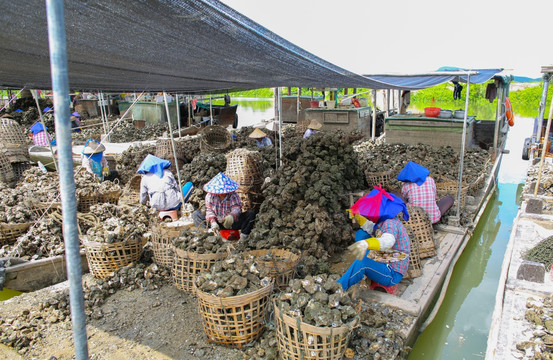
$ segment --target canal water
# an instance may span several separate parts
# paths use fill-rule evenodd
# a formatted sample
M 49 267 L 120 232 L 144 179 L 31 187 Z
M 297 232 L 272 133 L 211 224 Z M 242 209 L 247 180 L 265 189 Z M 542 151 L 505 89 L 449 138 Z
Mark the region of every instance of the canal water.
M 504 154 L 499 173 L 497 190 L 492 200 L 488 205 L 466 248 L 456 264 L 445 298 L 435 318 L 419 336 L 408 359 L 412 360 L 425 359 L 481 359 L 485 357 L 487 341 L 504 254 L 512 229 L 513 221 L 517 214 L 528 162 L 521 159 L 521 154 L 524 138 L 531 136 L 533 123 L 532 118 L 522 118 L 517 116 L 515 125 L 509 132 L 506 145 L 509 154 Z
M 505 250 L 511 233 L 513 221 L 517 214 L 528 162 L 521 159 L 521 153 L 524 139 L 531 136 L 534 119 L 521 117 L 515 114 L 515 126 L 510 129 L 506 144 L 509 154 L 504 154 L 499 171 L 497 190 L 484 212 L 481 219 L 463 253 L 456 264 L 445 298 L 435 318 L 418 338 L 409 356 L 409 360 L 456 359 L 481 359 L 485 357 L 487 341 L 499 278 Z M 247 109 L 248 103 L 239 102 L 238 110 L 240 126 L 252 125 L 262 120 L 272 119 L 274 115 L 272 100 L 268 100 L 256 109 Z

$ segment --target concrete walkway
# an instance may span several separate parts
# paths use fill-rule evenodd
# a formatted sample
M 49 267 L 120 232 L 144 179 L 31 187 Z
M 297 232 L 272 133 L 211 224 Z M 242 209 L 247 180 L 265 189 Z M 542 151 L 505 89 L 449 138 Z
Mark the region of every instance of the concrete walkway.
M 553 273 L 546 268 L 544 282 L 540 283 L 517 279 L 517 273 L 523 261 L 522 257 L 526 251 L 532 248 L 542 240 L 553 235 L 553 214 L 533 214 L 527 212 L 528 200 L 524 200 L 513 224 L 513 228 L 505 255 L 501 273 L 487 346 L 486 359 L 490 360 L 495 359 L 514 359 L 533 358 L 534 348 L 523 350 L 517 349 L 517 345 L 532 339 L 536 333 L 537 328 L 524 317 L 529 304 L 541 303 L 542 299 L 553 294 Z M 529 194 L 524 194 L 525 199 Z

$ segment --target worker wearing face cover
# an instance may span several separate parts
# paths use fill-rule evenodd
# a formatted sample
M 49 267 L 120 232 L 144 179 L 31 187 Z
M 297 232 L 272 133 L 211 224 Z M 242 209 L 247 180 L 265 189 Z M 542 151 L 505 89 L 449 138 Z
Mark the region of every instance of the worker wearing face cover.
M 424 167 L 410 160 L 397 176 L 398 180 L 404 183 L 401 190 L 402 197 L 411 205 L 420 207 L 426 211 L 430 219 L 433 224 L 439 221 L 442 215 L 453 205 L 455 199 L 449 194 L 436 203 L 437 194 L 435 180 L 429 175 L 430 171 Z
M 384 286 L 392 286 L 399 283 L 407 271 L 409 263 L 410 240 L 406 230 L 398 216 L 402 212 L 404 219 L 408 220 L 408 215 L 405 203 L 399 197 L 388 193 L 380 187 L 375 187 L 369 194 L 360 199 L 349 209 L 350 215 L 361 226 L 355 235 L 355 243 L 348 248 L 357 258 L 338 281 L 345 291 L 365 277 Z M 382 257 L 377 256 L 373 259 L 368 256 L 371 251 L 381 252 L 388 251 L 401 255 L 396 258 L 390 257 L 385 260 L 381 260 Z
M 108 162 L 104 154 L 105 146 L 99 142 L 93 139 L 89 139 L 85 144 L 81 154 L 82 162 L 82 167 L 86 169 L 90 173 L 94 174 L 94 175 L 98 181 L 111 180 L 115 179 L 118 175 L 116 171 L 110 171 L 109 168 Z

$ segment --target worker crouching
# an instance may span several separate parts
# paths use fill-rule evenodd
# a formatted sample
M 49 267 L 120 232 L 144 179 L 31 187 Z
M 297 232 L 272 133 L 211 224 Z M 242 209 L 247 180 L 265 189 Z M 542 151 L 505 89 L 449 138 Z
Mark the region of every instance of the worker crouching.
M 409 205 L 418 206 L 425 210 L 429 216 L 432 224 L 436 223 L 440 220 L 442 215 L 453 205 L 454 201 L 452 196 L 448 195 L 436 202 L 437 194 L 435 180 L 429 175 L 430 171 L 424 167 L 410 160 L 400 172 L 396 178 L 404 183 L 401 190 L 401 195 Z
M 403 218 L 408 221 L 408 212 L 405 204 L 399 197 L 388 193 L 380 187 L 375 187 L 369 194 L 361 198 L 348 210 L 351 217 L 355 219 L 361 228 L 355 234 L 355 243 L 348 248 L 355 255 L 356 259 L 345 273 L 338 281 L 345 291 L 365 277 L 387 287 L 398 284 L 406 273 L 409 265 L 410 241 L 408 234 L 401 221 L 397 217 L 399 213 L 403 213 Z M 369 254 L 372 250 L 375 254 Z
M 105 146 L 99 142 L 93 139 L 89 139 L 85 144 L 81 154 L 82 163 L 82 167 L 95 176 L 98 181 L 113 180 L 118 177 L 118 173 L 115 171 L 110 171 L 107 159 L 104 155 Z
M 150 206 L 160 211 L 179 210 L 182 204 L 179 186 L 173 174 L 169 169 L 171 162 L 149 154 L 141 163 L 137 172 L 145 175 L 141 179 L 139 200 L 141 204 L 145 204 L 149 200 Z
M 195 211 L 192 216 L 196 227 L 205 227 L 207 223 L 213 231 L 217 231 L 221 229 L 230 230 L 241 230 L 240 239 L 245 239 L 250 233 L 252 229 L 255 217 L 255 213 L 251 210 L 242 212 L 242 206 L 239 195 L 235 192 L 239 188 L 239 184 L 223 173 L 221 171 L 207 183 L 203 188 L 206 193 L 205 202 L 205 215 L 199 210 Z

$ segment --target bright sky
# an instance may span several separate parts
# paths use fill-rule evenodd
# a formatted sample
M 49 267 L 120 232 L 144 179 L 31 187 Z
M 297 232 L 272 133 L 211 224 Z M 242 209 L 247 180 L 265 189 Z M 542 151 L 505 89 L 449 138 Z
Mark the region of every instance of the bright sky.
M 229 6 L 289 41 L 328 61 L 351 71 L 362 74 L 389 73 L 410 73 L 432 71 L 442 66 L 455 66 L 465 68 L 508 68 L 514 75 L 540 77 L 541 65 L 553 65 L 553 44 L 551 19 L 553 0 L 461 0 L 457 1 L 439 0 L 344 0 L 340 1 L 320 0 L 220 0 Z

